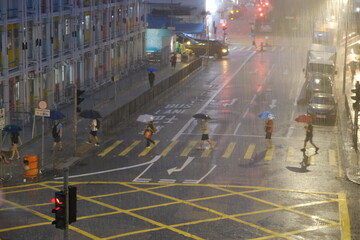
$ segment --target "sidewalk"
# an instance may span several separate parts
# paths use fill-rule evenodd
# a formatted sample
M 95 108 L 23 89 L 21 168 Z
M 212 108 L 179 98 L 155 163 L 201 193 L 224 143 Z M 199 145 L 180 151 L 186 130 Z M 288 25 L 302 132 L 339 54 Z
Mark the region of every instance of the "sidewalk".
M 91 150 L 98 147 L 86 143 L 89 131 L 88 127 L 91 120 L 78 117 L 76 149 L 75 158 L 74 155 L 74 136 L 73 132 L 74 106 L 72 102 L 64 106 L 58 106 L 57 110 L 65 114 L 65 118 L 61 120 L 63 127 L 63 136 L 62 140 L 64 151 L 51 152 L 53 141 L 51 130 L 53 121 L 47 118 L 44 121 L 44 136 L 42 139 L 42 118 L 37 116 L 33 127 L 32 122 L 22 126 L 23 130 L 20 132 L 23 143 L 19 148 L 20 155 L 37 155 L 39 160 L 39 166 L 41 170 L 38 177 L 34 179 L 24 179 L 23 174 L 24 169 L 23 164 L 23 159 L 17 160 L 13 160 L 13 164 L 0 165 L 0 177 L 12 176 L 10 180 L 2 182 L 4 186 L 15 185 L 25 182 L 38 181 L 53 177 L 57 175 L 62 175 L 62 169 L 72 165 L 92 152 Z M 136 72 L 132 72 L 122 79 L 117 82 L 113 82 L 103 86 L 98 90 L 84 93 L 85 100 L 80 104 L 81 110 L 92 109 L 99 111 L 104 118 L 116 109 L 135 99 L 136 97 L 149 90 L 148 73 L 146 69 L 152 66 L 160 70 L 155 73 L 156 76 L 154 85 L 158 84 L 182 69 L 189 65 L 189 63 L 178 62 L 175 71 L 168 65 L 160 66 L 156 64 L 151 64 Z M 5 136 L 2 149 L 6 152 L 10 150 L 10 141 L 9 136 Z M 99 132 L 100 144 L 104 136 L 100 128 Z M 33 139 L 32 137 L 33 130 L 35 134 Z M 44 158 L 40 159 L 43 154 Z

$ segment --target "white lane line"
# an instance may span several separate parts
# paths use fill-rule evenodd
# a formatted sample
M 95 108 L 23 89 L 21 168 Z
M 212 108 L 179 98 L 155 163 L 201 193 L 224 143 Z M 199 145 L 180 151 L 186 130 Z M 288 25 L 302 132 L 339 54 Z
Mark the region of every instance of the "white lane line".
M 203 177 L 198 180 L 184 180 L 183 183 L 188 183 L 189 185 L 189 183 L 193 184 L 197 184 L 199 183 L 204 179 L 215 169 L 217 165 L 214 165 Z
M 176 181 L 176 179 L 161 179 L 157 182 L 162 183 L 175 183 Z
M 133 168 L 139 167 L 150 164 L 151 165 L 157 161 L 161 156 L 155 156 L 151 161 L 142 163 L 140 164 L 123 167 L 119 168 L 106 170 L 102 171 L 88 173 L 82 174 L 77 175 L 69 176 L 69 178 L 75 178 L 87 176 L 95 175 L 112 172 L 120 171 Z M 64 178 L 62 177 L 56 177 L 58 178 L 54 178 L 54 180 L 60 180 Z
M 136 177 L 133 181 L 135 181 L 141 177 L 147 170 L 151 168 L 154 163 L 162 156 L 158 155 L 154 157 L 152 161 L 153 161 L 145 170 Z
M 151 181 L 151 179 L 141 178 L 137 178 L 139 179 L 134 179 L 133 182 L 142 182 L 147 183 Z
M 223 89 L 242 69 L 252 56 L 256 54 L 256 52 L 252 52 L 247 58 L 241 65 L 238 69 L 238 70 L 234 72 L 232 76 L 227 79 L 223 84 L 210 98 L 198 111 L 198 112 L 202 112 L 213 100 Z M 176 141 L 183 133 L 195 119 L 193 118 L 191 118 L 179 131 L 172 139 L 172 141 Z M 221 73 L 214 81 L 219 79 L 220 78 L 224 77 L 223 76 Z

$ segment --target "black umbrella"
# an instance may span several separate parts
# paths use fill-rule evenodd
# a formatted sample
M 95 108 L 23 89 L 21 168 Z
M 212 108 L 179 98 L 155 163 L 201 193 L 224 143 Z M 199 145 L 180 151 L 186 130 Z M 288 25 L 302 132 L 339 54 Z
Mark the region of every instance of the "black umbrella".
M 209 115 L 202 113 L 198 113 L 192 116 L 192 117 L 197 119 L 201 119 L 210 120 L 211 119 Z
M 3 130 L 3 131 L 11 133 L 12 132 L 18 132 L 22 130 L 22 128 L 20 126 L 16 125 L 15 125 L 9 124 L 11 125 L 6 125 Z
M 60 112 L 55 110 L 51 110 L 50 113 L 50 117 L 48 118 L 55 120 L 59 120 L 64 118 L 65 116 L 64 114 Z
M 80 115 L 81 117 L 86 118 L 93 119 L 102 118 L 101 114 L 98 111 L 94 110 L 85 110 L 81 112 Z

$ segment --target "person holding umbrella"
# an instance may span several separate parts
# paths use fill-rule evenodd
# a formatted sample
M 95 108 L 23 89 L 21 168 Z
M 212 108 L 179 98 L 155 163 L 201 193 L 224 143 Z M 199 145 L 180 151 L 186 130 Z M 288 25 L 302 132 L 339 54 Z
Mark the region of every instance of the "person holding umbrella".
M 212 150 L 214 149 L 214 143 L 210 140 L 209 136 L 208 123 L 208 119 L 206 118 L 204 119 L 202 119 L 202 123 L 200 128 L 202 132 L 202 136 L 199 145 L 198 150 L 202 150 L 203 148 L 204 141 L 207 141 L 209 143 L 211 151 Z
M 271 137 L 273 130 L 273 121 L 274 117 L 271 113 L 270 115 L 269 113 L 268 118 L 265 123 L 265 133 L 266 131 L 265 139 L 267 140 L 268 144 L 268 148 L 272 148 L 272 141 Z
M 21 159 L 20 158 L 20 156 L 17 145 L 20 143 L 21 145 L 22 143 L 22 141 L 20 135 L 18 131 L 12 131 L 10 136 L 12 153 L 10 158 L 9 159 L 9 160 L 13 160 L 16 154 L 17 156 L 17 160 Z
M 51 152 L 54 152 L 57 144 L 59 145 L 59 151 L 63 151 L 63 148 L 61 140 L 62 138 L 63 130 L 62 125 L 58 119 L 54 119 L 54 124 L 52 130 L 52 135 L 54 139 L 54 141 Z
M 155 134 L 156 128 L 156 127 L 153 122 L 153 118 L 151 118 L 144 131 L 144 137 L 146 140 L 146 144 L 147 148 L 150 148 L 150 143 L 155 144 L 155 140 L 154 142 L 151 138 L 153 134 L 154 132 Z
M 304 152 L 305 152 L 306 148 L 307 142 L 309 142 L 314 146 L 316 150 L 315 153 L 318 153 L 319 148 L 314 144 L 312 140 L 313 136 L 313 127 L 310 121 L 307 126 L 304 126 L 304 127 L 306 131 L 306 136 L 304 142 L 304 147 L 300 150 Z

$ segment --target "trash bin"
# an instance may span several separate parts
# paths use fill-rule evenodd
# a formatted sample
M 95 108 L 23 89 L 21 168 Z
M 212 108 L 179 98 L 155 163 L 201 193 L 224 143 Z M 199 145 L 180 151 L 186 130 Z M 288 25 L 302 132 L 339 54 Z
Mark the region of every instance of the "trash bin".
M 23 159 L 24 170 L 23 175 L 26 178 L 36 178 L 38 175 L 38 156 L 36 155 L 25 155 Z

